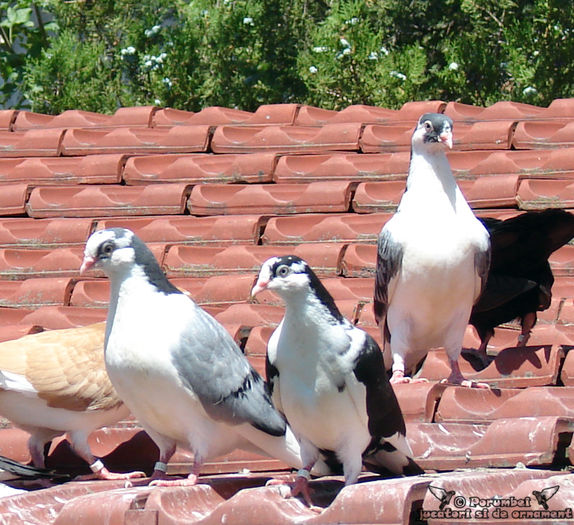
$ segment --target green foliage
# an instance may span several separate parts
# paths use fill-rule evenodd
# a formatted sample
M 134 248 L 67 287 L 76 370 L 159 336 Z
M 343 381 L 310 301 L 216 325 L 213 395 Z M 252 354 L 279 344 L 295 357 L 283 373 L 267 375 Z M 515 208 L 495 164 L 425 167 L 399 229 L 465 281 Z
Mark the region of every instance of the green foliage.
M 84 0 L 0 1 L 0 107 L 28 107 L 36 111 L 54 114 L 72 108 L 112 113 L 119 106 L 160 105 L 195 111 L 215 105 L 252 110 L 264 103 L 296 102 L 337 109 L 352 104 L 370 104 L 396 108 L 409 100 L 436 99 L 486 105 L 503 99 L 544 105 L 557 98 L 574 96 L 574 11 L 557 0 L 245 0 Z

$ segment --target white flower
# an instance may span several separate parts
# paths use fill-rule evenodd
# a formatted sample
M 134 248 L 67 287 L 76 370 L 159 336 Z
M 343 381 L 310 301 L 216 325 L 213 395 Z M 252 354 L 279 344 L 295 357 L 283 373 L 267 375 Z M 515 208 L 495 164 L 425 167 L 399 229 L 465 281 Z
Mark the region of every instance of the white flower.
M 344 50 L 343 48 L 342 55 L 347 55 L 351 53 L 351 49 L 349 47 L 346 47 Z
M 134 55 L 136 52 L 135 48 L 133 46 L 129 46 L 126 48 L 124 48 L 120 50 L 120 54 L 123 56 L 128 55 Z
M 380 51 L 385 55 L 389 55 L 390 51 L 384 46 L 381 46 Z
M 254 24 L 253 18 L 251 17 L 244 17 L 243 20 L 243 24 L 249 25 L 253 26 Z
M 368 57 L 369 60 L 377 60 L 379 57 L 377 52 L 371 52 Z
M 160 31 L 161 27 L 160 25 L 155 25 L 150 29 L 148 29 L 144 31 L 145 36 L 148 37 L 154 36 L 156 34 Z
M 310 66 L 309 68 L 309 72 L 313 74 L 317 73 L 318 71 L 317 67 L 313 66 Z
M 170 78 L 166 77 L 165 76 L 162 80 L 162 83 L 168 87 L 172 87 L 173 84 Z
M 349 42 L 344 38 L 342 38 L 340 39 L 340 43 L 343 47 L 347 48 L 350 48 L 351 46 Z
M 359 18 L 358 17 L 354 17 L 349 20 L 348 19 L 345 23 L 349 25 L 354 25 L 358 23 L 359 22 Z
M 448 67 L 450 71 L 455 71 L 459 69 L 459 64 L 455 62 L 451 62 Z
M 392 76 L 401 80 L 404 81 L 407 79 L 406 75 L 400 72 L 394 70 L 389 73 L 391 77 Z
M 159 106 L 161 105 L 161 100 L 156 98 L 154 101 L 154 105 Z
M 536 88 L 532 86 L 529 86 L 523 89 L 523 95 L 529 96 L 527 95 L 533 95 L 537 93 L 537 89 Z
M 321 53 L 326 52 L 330 49 L 326 46 L 316 46 L 315 48 L 314 46 L 312 50 L 317 53 Z

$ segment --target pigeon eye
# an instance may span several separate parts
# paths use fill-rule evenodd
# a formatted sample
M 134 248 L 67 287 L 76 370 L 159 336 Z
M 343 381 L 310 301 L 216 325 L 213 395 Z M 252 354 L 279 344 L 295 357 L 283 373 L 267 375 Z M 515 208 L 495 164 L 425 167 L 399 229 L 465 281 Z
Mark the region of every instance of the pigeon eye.
M 111 243 L 107 243 L 102 246 L 102 253 L 106 255 L 110 255 L 112 252 L 114 248 L 112 244 Z
M 276 271 L 276 275 L 282 277 L 283 277 L 287 276 L 290 272 L 290 268 L 286 265 L 281 265 L 283 266 L 278 267 Z
M 426 131 L 431 131 L 433 129 L 430 121 L 425 121 L 424 124 L 423 124 Z

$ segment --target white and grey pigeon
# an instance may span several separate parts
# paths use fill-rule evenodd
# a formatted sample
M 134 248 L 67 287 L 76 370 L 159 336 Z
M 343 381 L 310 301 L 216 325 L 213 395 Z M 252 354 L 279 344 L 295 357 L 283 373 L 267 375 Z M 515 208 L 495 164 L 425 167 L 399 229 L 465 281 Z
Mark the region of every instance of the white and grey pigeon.
M 298 473 L 293 493 L 301 493 L 310 505 L 308 483 L 309 471 L 320 457 L 332 464 L 341 462 L 346 484 L 355 483 L 363 466 L 377 473 L 418 474 L 423 472 L 413 460 L 413 454 L 406 438 L 405 424 L 397 399 L 385 373 L 381 350 L 373 338 L 343 317 L 331 296 L 306 262 L 297 256 L 270 257 L 262 266 L 251 296 L 267 289 L 275 292 L 284 300 L 286 307 L 284 318 L 269 340 L 267 356 L 267 378 L 275 405 L 285 416 L 300 442 L 304 468 Z
M 148 247 L 131 231 L 121 227 L 96 231 L 87 241 L 81 272 L 95 266 L 102 269 L 111 280 L 111 295 L 106 328 L 105 361 L 109 377 L 121 398 L 161 450 L 151 478 L 154 485 L 187 485 L 196 483 L 203 463 L 208 459 L 241 448 L 277 458 L 296 468 L 301 466 L 300 452 L 296 438 L 272 404 L 264 382 L 223 327 L 168 280 Z M 193 470 L 186 479 L 168 480 L 166 474 L 167 464 L 177 446 L 181 446 L 194 452 Z
M 490 260 L 490 244 L 488 231 L 475 216 L 456 183 L 445 153 L 452 145 L 453 120 L 442 114 L 427 113 L 421 116 L 412 136 L 412 147 L 406 189 L 396 212 L 379 234 L 374 296 L 374 311 L 382 333 L 386 366 L 392 369 L 391 383 L 408 382 L 412 379 L 404 376 L 423 359 L 431 348 L 444 346 L 452 369 L 446 382 L 467 386 L 489 387 L 487 385 L 468 381 L 462 375 L 458 362 L 465 330 L 468 323 L 472 307 L 479 297 L 486 281 Z

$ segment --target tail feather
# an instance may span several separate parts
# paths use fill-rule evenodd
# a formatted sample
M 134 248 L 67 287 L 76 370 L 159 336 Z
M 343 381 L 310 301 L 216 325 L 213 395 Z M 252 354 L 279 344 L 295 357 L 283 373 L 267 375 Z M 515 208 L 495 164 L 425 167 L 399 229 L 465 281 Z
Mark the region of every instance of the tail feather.
M 9 458 L 0 455 L 0 480 L 5 481 L 21 478 L 30 479 L 36 479 L 40 478 L 45 479 L 53 479 L 63 481 L 71 479 L 68 474 L 63 474 L 50 470 L 23 464 Z

